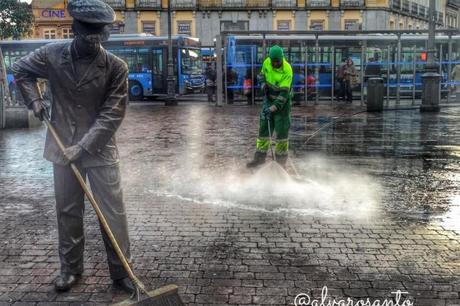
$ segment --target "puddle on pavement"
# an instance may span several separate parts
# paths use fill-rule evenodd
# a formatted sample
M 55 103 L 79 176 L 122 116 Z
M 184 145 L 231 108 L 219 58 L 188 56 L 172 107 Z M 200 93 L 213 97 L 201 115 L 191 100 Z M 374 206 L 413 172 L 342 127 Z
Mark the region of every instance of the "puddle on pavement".
M 314 158 L 309 157 L 307 161 L 296 160 L 296 166 L 300 178 L 289 174 L 275 162 L 270 161 L 253 173 L 249 173 L 246 169 L 235 170 L 224 174 L 214 170 L 194 170 L 183 168 L 172 173 L 164 174 L 158 190 L 151 190 L 151 192 L 162 196 L 175 197 L 193 202 L 202 203 L 293 215 L 308 215 L 332 217 L 372 218 L 378 216 L 379 186 L 370 177 L 355 169 L 337 165 L 331 161 L 320 157 Z
M 455 230 L 460 231 L 460 195 L 457 194 L 452 197 L 450 204 L 450 208 L 448 212 L 439 220 L 439 224 L 447 229 L 451 229 Z

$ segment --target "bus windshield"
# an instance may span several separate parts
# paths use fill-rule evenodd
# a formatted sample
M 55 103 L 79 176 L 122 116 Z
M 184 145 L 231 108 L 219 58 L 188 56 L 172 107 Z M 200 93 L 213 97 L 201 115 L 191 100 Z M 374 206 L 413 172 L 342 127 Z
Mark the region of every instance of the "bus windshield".
M 192 74 L 200 74 L 202 73 L 200 51 L 197 49 L 181 49 L 181 57 L 182 73 L 191 75 Z

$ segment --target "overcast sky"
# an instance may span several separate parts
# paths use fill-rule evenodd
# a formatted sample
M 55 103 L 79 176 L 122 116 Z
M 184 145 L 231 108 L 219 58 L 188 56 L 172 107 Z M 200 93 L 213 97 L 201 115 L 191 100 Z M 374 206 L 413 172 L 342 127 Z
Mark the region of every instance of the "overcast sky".
M 26 2 L 30 4 L 32 0 L 19 0 L 22 2 Z

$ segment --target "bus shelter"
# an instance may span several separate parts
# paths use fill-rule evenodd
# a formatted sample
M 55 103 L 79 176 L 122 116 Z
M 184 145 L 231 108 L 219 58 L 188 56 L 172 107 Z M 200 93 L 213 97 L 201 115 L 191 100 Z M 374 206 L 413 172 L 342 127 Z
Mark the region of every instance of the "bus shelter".
M 225 93 L 219 97 L 218 103 L 229 103 L 229 97 L 236 99 L 245 99 L 249 92 L 253 101 L 258 100 L 257 93 L 259 88 L 258 77 L 263 60 L 267 56 L 269 48 L 275 44 L 284 48 L 286 58 L 294 70 L 293 91 L 293 99 L 295 104 L 337 103 L 343 92 L 343 84 L 340 77 L 340 69 L 346 59 L 352 60 L 356 74 L 351 82 L 354 101 L 358 101 L 362 105 L 366 103 L 368 79 L 376 77 L 382 78 L 385 86 L 385 103 L 387 107 L 401 104 L 414 106 L 421 104 L 422 79 L 427 63 L 427 52 L 428 30 L 404 31 L 390 31 L 274 31 L 260 32 L 248 31 L 224 32 L 216 40 L 217 63 L 222 79 L 221 88 L 217 93 Z M 441 80 L 440 94 L 442 103 L 451 103 L 457 99 L 454 93 L 459 84 L 452 80 L 451 73 L 454 66 L 460 64 L 460 36 L 458 30 L 438 30 L 436 34 L 436 61 Z

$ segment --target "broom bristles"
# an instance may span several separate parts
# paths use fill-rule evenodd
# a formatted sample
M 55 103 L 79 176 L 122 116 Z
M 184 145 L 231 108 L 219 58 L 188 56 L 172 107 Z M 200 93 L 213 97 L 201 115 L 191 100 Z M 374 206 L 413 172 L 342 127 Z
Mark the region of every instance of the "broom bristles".
M 178 287 L 175 285 L 168 285 L 163 287 L 162 287 L 149 292 L 147 297 L 138 301 L 133 300 L 129 299 L 119 303 L 115 304 L 115 306 L 160 306 L 183 306 L 184 304 L 180 298 L 178 291 Z

